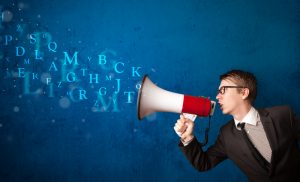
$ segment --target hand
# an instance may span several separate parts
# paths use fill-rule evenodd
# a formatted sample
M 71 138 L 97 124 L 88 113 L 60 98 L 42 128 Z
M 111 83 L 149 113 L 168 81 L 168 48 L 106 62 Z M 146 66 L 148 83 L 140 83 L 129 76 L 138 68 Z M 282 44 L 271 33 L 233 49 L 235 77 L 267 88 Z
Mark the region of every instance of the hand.
M 194 137 L 193 133 L 194 127 L 194 122 L 189 119 L 184 118 L 184 116 L 182 115 L 180 115 L 180 119 L 178 119 L 174 127 L 175 132 L 176 132 L 183 142 L 187 142 L 193 139 Z

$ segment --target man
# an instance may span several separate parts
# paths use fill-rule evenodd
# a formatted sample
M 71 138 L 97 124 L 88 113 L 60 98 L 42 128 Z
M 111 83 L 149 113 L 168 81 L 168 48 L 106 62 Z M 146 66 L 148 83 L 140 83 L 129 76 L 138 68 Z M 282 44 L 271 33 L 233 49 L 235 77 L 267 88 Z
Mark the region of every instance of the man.
M 231 159 L 247 176 L 250 181 L 300 181 L 300 153 L 297 142 L 300 137 L 300 119 L 296 117 L 288 106 L 280 106 L 257 110 L 252 105 L 256 97 L 257 83 L 255 76 L 251 73 L 239 70 L 232 70 L 220 76 L 221 81 L 216 99 L 217 99 L 223 114 L 230 114 L 234 118 L 221 128 L 216 142 L 205 151 L 202 150 L 200 144 L 193 134 L 194 122 L 185 118 L 181 115 L 174 127 L 175 131 L 181 138 L 180 147 L 183 152 L 192 165 L 200 171 L 207 171 L 226 159 Z

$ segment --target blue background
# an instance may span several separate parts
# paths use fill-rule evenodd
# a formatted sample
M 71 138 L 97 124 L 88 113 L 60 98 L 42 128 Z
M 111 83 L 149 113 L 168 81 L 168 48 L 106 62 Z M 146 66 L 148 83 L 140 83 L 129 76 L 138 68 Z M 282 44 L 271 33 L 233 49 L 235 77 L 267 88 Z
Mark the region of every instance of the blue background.
M 189 164 L 178 148 L 179 139 L 172 129 L 179 115 L 172 113 L 157 113 L 141 121 L 137 120 L 136 111 L 137 90 L 135 87 L 143 77 L 132 77 L 130 70 L 132 66 L 141 67 L 140 74 L 149 74 L 151 79 L 159 86 L 170 91 L 192 95 L 202 95 L 215 99 L 216 93 L 219 83 L 219 75 L 231 69 L 242 69 L 253 72 L 257 77 L 259 84 L 258 96 L 255 106 L 259 108 L 283 104 L 290 104 L 296 113 L 300 113 L 300 2 L 296 0 L 254 0 L 250 1 L 234 0 L 105 0 L 55 0 L 49 1 L 25 0 L 23 1 L 1 1 L 0 6 L 2 12 L 8 10 L 14 15 L 12 20 L 1 22 L 0 56 L 1 60 L 0 103 L 0 181 L 221 181 L 247 181 L 246 177 L 231 161 L 227 160 L 208 172 L 199 173 Z M 124 73 L 116 76 L 122 80 L 122 91 L 130 89 L 135 91 L 133 103 L 128 103 L 122 94 L 118 99 L 119 111 L 95 112 L 91 109 L 94 103 L 92 93 L 87 101 L 71 102 L 66 108 L 60 105 L 61 98 L 67 98 L 68 82 L 61 89 L 55 88 L 55 97 L 49 97 L 45 94 L 23 94 L 24 79 L 6 76 L 6 70 L 16 70 L 24 60 L 15 57 L 15 46 L 31 47 L 25 35 L 36 31 L 49 32 L 58 45 L 57 53 L 53 54 L 47 53 L 47 46 L 44 45 L 45 59 L 43 63 L 31 63 L 29 69 L 40 73 L 47 71 L 54 57 L 63 58 L 63 51 L 71 52 L 75 50 L 79 52 L 79 61 L 84 62 L 88 56 L 94 57 L 106 50 L 126 64 Z M 223 116 L 218 107 L 212 120 L 208 146 L 214 143 L 220 127 L 229 120 L 231 116 Z M 207 119 L 197 119 L 197 138 L 203 140 L 203 131 L 207 124 Z M 4 46 L 4 37 L 7 33 L 21 39 L 15 40 L 13 45 Z M 34 81 L 30 89 L 48 89 L 43 82 Z M 94 62 L 87 64 L 96 73 L 102 73 L 107 70 L 101 70 Z M 82 88 L 91 87 L 85 79 L 80 82 Z M 23 33 L 16 31 L 18 23 L 23 27 Z M 6 62 L 6 57 L 10 57 L 10 62 Z

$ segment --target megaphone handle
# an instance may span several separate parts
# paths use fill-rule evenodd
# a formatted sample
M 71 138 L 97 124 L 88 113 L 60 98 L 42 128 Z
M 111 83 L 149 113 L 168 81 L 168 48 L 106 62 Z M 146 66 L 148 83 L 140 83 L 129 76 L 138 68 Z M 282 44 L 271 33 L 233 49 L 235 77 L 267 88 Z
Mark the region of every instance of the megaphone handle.
M 210 127 L 210 122 L 211 118 L 209 115 L 209 122 L 208 126 L 205 130 L 205 138 L 204 142 L 199 142 L 202 148 L 204 146 L 208 143 L 208 134 Z
M 210 127 L 210 124 L 211 116 L 209 116 L 209 121 L 208 126 L 205 130 L 205 137 L 204 142 L 199 142 L 202 148 L 204 146 L 208 143 L 208 135 Z M 185 116 L 184 117 L 193 121 L 196 119 L 197 115 L 186 113 L 181 113 Z

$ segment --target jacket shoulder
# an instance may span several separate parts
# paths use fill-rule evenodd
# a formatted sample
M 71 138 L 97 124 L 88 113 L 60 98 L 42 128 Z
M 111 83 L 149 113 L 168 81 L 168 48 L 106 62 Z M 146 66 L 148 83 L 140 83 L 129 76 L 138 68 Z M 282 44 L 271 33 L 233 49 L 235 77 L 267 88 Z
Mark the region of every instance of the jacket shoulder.
M 281 105 L 279 106 L 275 106 L 262 109 L 258 109 L 260 113 L 267 115 L 270 114 L 272 116 L 282 115 L 286 115 L 287 113 L 289 116 L 292 111 L 291 107 L 288 105 Z
M 281 105 L 279 106 L 275 106 L 266 108 L 264 109 L 270 112 L 283 111 L 291 111 L 291 107 L 288 105 Z

